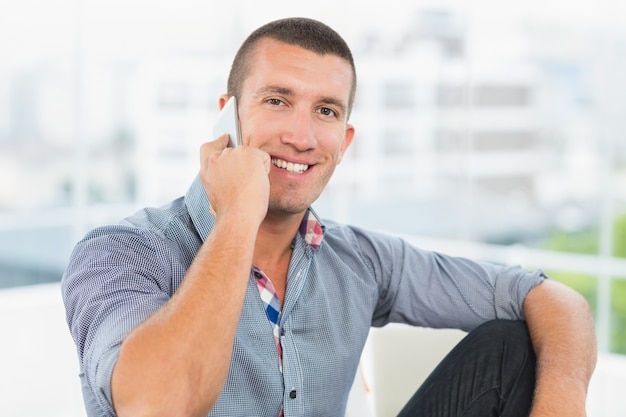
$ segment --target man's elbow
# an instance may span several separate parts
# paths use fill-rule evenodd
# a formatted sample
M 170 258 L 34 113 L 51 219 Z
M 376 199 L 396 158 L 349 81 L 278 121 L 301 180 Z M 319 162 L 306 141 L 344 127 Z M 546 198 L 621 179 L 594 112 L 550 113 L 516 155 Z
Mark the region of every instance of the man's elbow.
M 126 398 L 114 398 L 114 407 L 118 417 L 167 417 L 176 415 L 194 417 L 205 417 L 211 409 L 206 404 L 202 404 L 198 402 L 197 398 L 191 398 L 186 394 L 184 399 L 175 394 L 167 394 L 165 395 L 156 395 L 149 398 L 143 398 L 140 396 L 122 395 Z
M 167 417 L 175 415 L 194 417 L 205 417 L 209 412 L 216 401 L 219 393 L 214 395 L 198 392 L 197 388 L 198 384 L 193 384 L 184 378 L 169 378 L 160 380 L 156 377 L 145 376 L 135 372 L 129 372 L 116 365 L 111 380 L 112 399 L 114 408 L 118 417 Z
M 553 310 L 560 310 L 566 314 L 575 313 L 581 317 L 592 318 L 592 311 L 590 306 L 586 299 L 579 293 L 567 285 L 551 280 L 545 280 L 540 284 L 533 288 L 528 294 L 524 302 L 524 310 L 525 314 L 540 312 L 545 315 L 550 310 L 555 313 L 557 312 Z

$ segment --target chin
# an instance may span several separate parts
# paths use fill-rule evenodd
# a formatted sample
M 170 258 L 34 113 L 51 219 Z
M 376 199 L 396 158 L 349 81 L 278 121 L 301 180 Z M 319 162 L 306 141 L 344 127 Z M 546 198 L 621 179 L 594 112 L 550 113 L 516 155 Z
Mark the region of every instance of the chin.
M 272 212 L 279 214 L 288 215 L 297 215 L 303 213 L 310 206 L 303 206 L 305 207 L 300 206 L 288 205 L 289 206 L 282 205 L 277 207 L 276 206 L 270 207 L 269 211 Z
M 320 193 L 315 193 L 310 190 L 306 195 L 296 192 L 299 190 L 291 189 L 283 189 L 276 194 L 270 195 L 269 207 L 269 211 L 276 213 L 289 214 L 294 215 L 304 213 L 318 197 Z
M 270 202 L 269 211 L 288 215 L 292 215 L 301 214 L 309 208 L 313 201 L 286 201 L 280 201 Z

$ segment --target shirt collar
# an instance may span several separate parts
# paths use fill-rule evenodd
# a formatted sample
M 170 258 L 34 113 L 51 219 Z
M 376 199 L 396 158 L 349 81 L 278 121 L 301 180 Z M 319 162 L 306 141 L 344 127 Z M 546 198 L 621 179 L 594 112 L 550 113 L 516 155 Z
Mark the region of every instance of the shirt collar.
M 325 227 L 313 209 L 309 208 L 305 214 L 299 228 L 299 232 L 306 243 L 310 245 L 312 249 L 316 250 L 320 247 L 324 237 Z
M 197 175 L 190 187 L 185 196 L 185 204 L 192 221 L 200 237 L 204 241 L 214 226 L 215 219 L 210 210 L 210 204 L 203 185 L 199 175 Z M 312 208 L 308 208 L 299 227 L 299 233 L 306 243 L 314 250 L 319 249 L 324 237 L 325 226 Z

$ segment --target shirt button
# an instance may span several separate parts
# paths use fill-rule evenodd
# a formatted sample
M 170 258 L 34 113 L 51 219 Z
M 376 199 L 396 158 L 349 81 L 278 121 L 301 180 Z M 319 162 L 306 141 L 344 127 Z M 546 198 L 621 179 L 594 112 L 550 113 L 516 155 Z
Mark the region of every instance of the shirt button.
M 297 395 L 296 390 L 291 390 L 289 394 L 289 396 L 291 399 L 295 399 Z

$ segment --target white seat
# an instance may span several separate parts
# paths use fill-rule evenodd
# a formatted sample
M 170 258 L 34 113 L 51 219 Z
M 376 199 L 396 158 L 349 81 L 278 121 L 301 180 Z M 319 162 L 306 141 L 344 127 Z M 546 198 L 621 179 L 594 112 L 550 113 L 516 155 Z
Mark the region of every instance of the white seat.
M 464 336 L 465 332 L 454 330 L 436 330 L 395 324 L 371 330 L 363 355 L 361 364 L 351 391 L 346 413 L 346 417 L 391 417 L 396 415 L 434 368 L 443 358 Z

